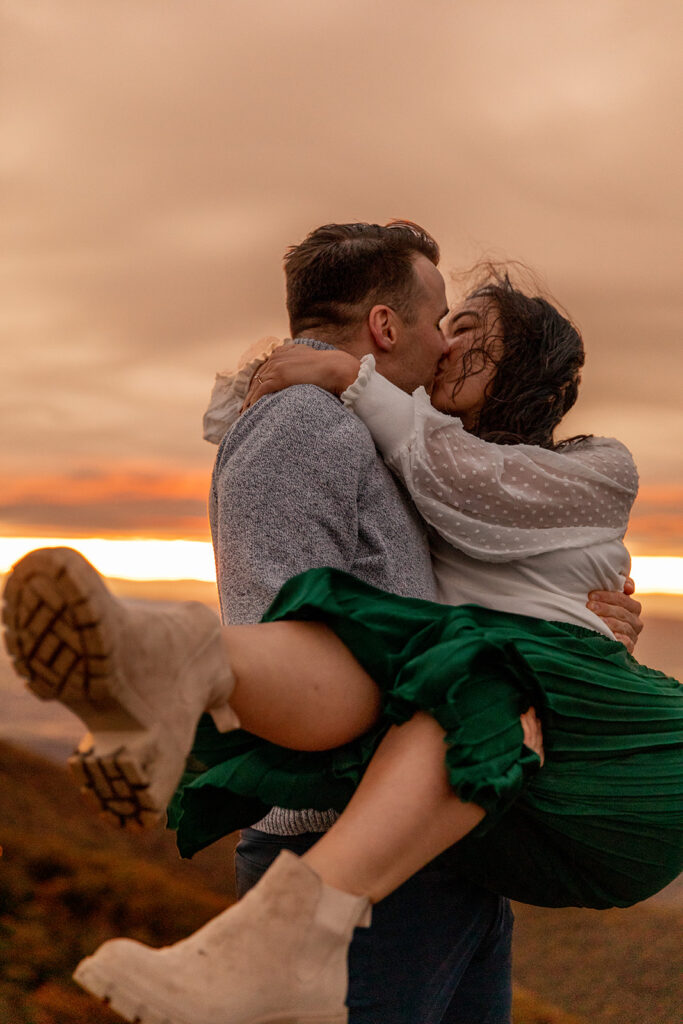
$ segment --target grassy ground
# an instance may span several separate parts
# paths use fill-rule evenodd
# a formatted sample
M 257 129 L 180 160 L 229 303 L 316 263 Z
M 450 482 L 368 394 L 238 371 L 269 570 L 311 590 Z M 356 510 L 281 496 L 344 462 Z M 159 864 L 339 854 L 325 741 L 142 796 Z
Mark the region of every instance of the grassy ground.
M 592 911 L 575 909 L 553 910 L 516 906 L 514 974 L 517 980 L 544 998 L 580 1014 L 588 1020 L 602 1024 L 679 1024 L 683 1019 L 683 987 L 681 969 L 681 949 L 683 945 L 683 922 L 681 912 L 649 905 L 622 910 Z
M 133 837 L 106 829 L 84 808 L 66 773 L 46 761 L 0 742 L 0 841 L 4 849 L 0 867 L 0 1024 L 112 1024 L 119 1019 L 90 1000 L 69 979 L 77 961 L 110 936 L 125 934 L 156 946 L 175 941 L 221 910 L 232 895 L 231 840 L 222 841 L 190 862 L 179 861 L 170 833 L 158 832 Z M 615 912 L 551 911 L 517 907 L 514 1024 L 680 1024 L 681 991 L 677 968 L 681 939 L 681 915 L 664 909 L 639 908 Z

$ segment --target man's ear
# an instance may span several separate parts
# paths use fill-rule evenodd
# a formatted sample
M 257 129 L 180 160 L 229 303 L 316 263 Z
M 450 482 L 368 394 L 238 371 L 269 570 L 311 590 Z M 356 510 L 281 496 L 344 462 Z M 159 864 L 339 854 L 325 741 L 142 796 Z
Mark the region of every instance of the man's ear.
M 368 314 L 368 328 L 377 347 L 387 353 L 392 352 L 397 341 L 396 322 L 396 314 L 391 308 L 385 305 L 375 305 Z

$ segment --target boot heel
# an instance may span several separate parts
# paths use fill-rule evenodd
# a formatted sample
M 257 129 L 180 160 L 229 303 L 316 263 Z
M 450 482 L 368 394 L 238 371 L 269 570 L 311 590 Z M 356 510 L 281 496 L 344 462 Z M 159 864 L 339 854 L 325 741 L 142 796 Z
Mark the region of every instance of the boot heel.
M 78 748 L 68 761 L 69 770 L 90 806 L 117 827 L 134 831 L 143 828 L 150 828 L 157 824 L 165 812 L 166 804 L 159 807 L 150 790 L 150 768 L 157 755 L 157 745 L 150 733 L 144 732 L 138 737 L 131 737 L 130 733 L 85 734 Z
M 240 720 L 228 702 L 212 708 L 210 708 L 208 712 L 212 717 L 219 732 L 224 733 L 241 728 Z

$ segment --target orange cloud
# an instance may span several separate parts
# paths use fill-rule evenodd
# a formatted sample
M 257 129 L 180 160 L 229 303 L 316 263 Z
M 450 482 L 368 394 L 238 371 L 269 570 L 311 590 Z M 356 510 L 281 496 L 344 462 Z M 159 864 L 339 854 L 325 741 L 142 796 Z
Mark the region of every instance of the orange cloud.
M 207 502 L 209 479 L 207 471 L 161 472 L 144 468 L 117 468 L 108 472 L 87 470 L 62 476 L 7 479 L 0 504 L 0 519 L 5 535 L 19 535 L 35 531 L 39 534 L 59 532 L 68 535 L 124 535 L 205 539 L 208 534 Z
M 665 506 L 677 510 L 679 514 L 683 515 L 683 484 L 671 483 L 673 484 L 650 484 L 641 486 L 635 508 L 645 505 Z
M 683 554 L 683 484 L 666 484 L 642 486 L 633 511 L 626 541 L 633 554 L 670 555 Z

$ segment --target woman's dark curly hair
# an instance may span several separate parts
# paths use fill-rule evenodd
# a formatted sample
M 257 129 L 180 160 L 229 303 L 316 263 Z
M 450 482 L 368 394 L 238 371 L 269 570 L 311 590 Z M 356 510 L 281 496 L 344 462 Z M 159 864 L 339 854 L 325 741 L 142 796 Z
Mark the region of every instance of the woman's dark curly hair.
M 501 444 L 527 443 L 555 450 L 586 438 L 583 434 L 558 443 L 553 440 L 553 431 L 577 399 L 581 368 L 585 359 L 582 339 L 576 327 L 547 300 L 537 295 L 528 296 L 513 285 L 507 268 L 487 264 L 478 268 L 478 283 L 466 298 L 490 299 L 482 322 L 480 342 L 465 355 L 462 375 L 453 388 L 456 395 L 465 378 L 482 366 L 494 364 L 497 369 L 487 388 L 484 404 L 471 431 L 485 440 Z

